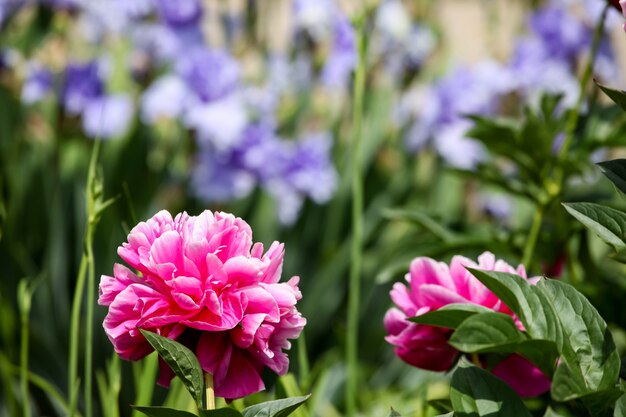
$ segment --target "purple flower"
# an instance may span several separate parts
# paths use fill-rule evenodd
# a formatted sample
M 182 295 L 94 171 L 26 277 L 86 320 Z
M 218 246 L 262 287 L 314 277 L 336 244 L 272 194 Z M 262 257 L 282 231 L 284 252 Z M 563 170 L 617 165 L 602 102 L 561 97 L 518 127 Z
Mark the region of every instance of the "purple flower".
M 192 172 L 191 182 L 191 186 L 195 195 L 204 201 L 209 202 L 226 202 L 247 196 L 254 188 L 256 184 L 256 180 L 254 174 L 248 171 L 240 165 L 235 152 L 231 151 L 219 152 L 214 147 L 210 146 L 201 146 L 197 158 L 196 163 Z
M 204 143 L 211 143 L 213 146 L 221 151 L 225 151 L 238 145 L 241 139 L 241 135 L 248 122 L 248 113 L 243 100 L 239 95 L 232 95 L 232 96 L 206 103 L 202 102 L 191 102 L 188 107 L 184 116 L 184 123 L 188 127 L 196 130 L 198 141 Z
M 338 15 L 335 21 L 335 30 L 332 48 L 321 75 L 322 83 L 329 89 L 345 87 L 349 80 L 351 74 L 357 63 L 357 56 L 355 34 L 354 29 L 345 15 Z
M 202 17 L 203 11 L 199 0 L 155 0 L 157 9 L 162 20 L 172 27 L 177 28 L 181 28 L 186 26 L 197 25 Z
M 219 50 L 210 50 L 203 48 L 195 48 L 181 56 L 180 60 L 177 64 L 177 72 L 186 82 L 189 88 L 194 91 L 202 101 L 207 102 L 215 101 L 233 93 L 239 85 L 240 77 L 240 69 L 238 63 L 230 55 L 223 51 Z
M 585 51 L 589 47 L 591 39 L 591 30 L 580 21 L 562 7 L 552 5 L 548 5 L 534 12 L 531 16 L 529 22 L 529 26 L 532 31 L 543 43 L 549 55 L 554 58 L 569 60 L 575 59 L 580 53 Z
M 28 73 L 22 89 L 22 93 L 21 97 L 23 102 L 27 104 L 32 104 L 41 101 L 53 89 L 54 77 L 50 70 L 37 66 L 32 66 L 28 69 Z
M 119 95 L 104 96 L 89 102 L 86 106 L 83 112 L 82 117 L 83 128 L 87 136 L 96 139 L 106 139 L 115 138 L 121 136 L 128 131 L 133 118 L 134 112 L 133 104 L 131 99 L 128 95 L 118 94 Z
M 146 89 L 141 99 L 142 119 L 145 123 L 152 124 L 162 118 L 168 118 L 173 119 L 178 117 L 183 113 L 189 92 L 184 82 L 174 75 L 167 75 L 158 79 Z
M 89 102 L 93 100 L 101 97 L 104 91 L 104 86 L 100 74 L 99 65 L 94 61 L 84 63 L 71 63 L 66 67 L 62 95 L 62 102 L 68 112 L 72 114 L 80 114 Z

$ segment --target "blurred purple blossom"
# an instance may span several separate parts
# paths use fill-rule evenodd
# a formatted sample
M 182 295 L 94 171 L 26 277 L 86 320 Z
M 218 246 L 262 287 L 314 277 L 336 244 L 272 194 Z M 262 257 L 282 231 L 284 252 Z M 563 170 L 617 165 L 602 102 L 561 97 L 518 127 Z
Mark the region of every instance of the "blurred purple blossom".
M 195 48 L 187 52 L 178 60 L 176 68 L 177 72 L 185 81 L 190 89 L 195 92 L 202 102 L 210 102 L 223 98 L 236 90 L 240 83 L 240 70 L 238 62 L 227 53 L 221 50 L 212 50 L 204 48 Z
M 72 114 L 77 114 L 81 113 L 89 102 L 102 96 L 104 89 L 104 84 L 101 75 L 100 65 L 95 61 L 83 63 L 71 63 L 66 67 L 62 95 L 62 102 L 66 110 Z
M 163 21 L 172 27 L 179 28 L 198 24 L 203 14 L 202 6 L 199 0 L 154 0 L 156 6 L 160 16 Z
M 83 128 L 87 136 L 96 139 L 109 139 L 118 137 L 123 135 L 128 131 L 134 116 L 134 109 L 132 101 L 128 95 L 122 94 L 103 96 L 88 103 L 83 111 L 82 118 Z
M 354 29 L 346 15 L 338 15 L 335 19 L 335 23 L 332 47 L 321 74 L 321 78 L 323 85 L 330 89 L 346 87 L 349 81 L 352 71 L 355 67 L 357 62 L 357 55 L 355 34 Z
M 183 113 L 189 92 L 184 82 L 179 78 L 173 75 L 166 75 L 153 82 L 145 91 L 141 99 L 141 111 L 142 120 L 148 124 L 152 124 L 163 118 L 175 119 L 182 115 Z
M 186 111 L 184 117 L 184 124 L 188 127 L 196 130 L 198 141 L 206 143 L 210 143 L 221 151 L 230 149 L 237 145 L 241 139 L 241 135 L 248 122 L 248 113 L 242 95 L 231 95 L 231 96 L 218 100 L 206 103 L 202 102 L 191 102 Z
M 592 30 L 584 24 L 570 12 L 563 7 L 552 5 L 547 5 L 533 12 L 529 19 L 529 27 L 534 35 L 540 39 L 546 51 L 547 55 L 555 59 L 575 60 L 578 55 L 586 50 L 591 45 Z
M 23 103 L 30 104 L 38 102 L 45 98 L 52 90 L 54 86 L 54 76 L 51 71 L 36 64 L 33 64 L 28 67 L 25 81 L 22 90 L 21 98 Z

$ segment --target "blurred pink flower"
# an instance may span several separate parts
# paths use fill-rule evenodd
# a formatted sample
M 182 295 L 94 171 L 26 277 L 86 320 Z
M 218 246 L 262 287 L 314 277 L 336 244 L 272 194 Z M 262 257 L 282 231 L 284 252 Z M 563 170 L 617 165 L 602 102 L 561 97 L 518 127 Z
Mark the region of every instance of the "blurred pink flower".
M 447 371 L 454 365 L 459 352 L 447 343 L 453 330 L 443 328 L 412 323 L 407 318 L 421 315 L 453 303 L 468 303 L 480 305 L 501 313 L 511 315 L 519 328 L 523 331 L 523 326 L 506 305 L 477 279 L 467 271 L 465 267 L 511 273 L 527 278 L 523 265 L 514 268 L 502 260 L 497 260 L 491 252 L 484 252 L 478 259 L 478 264 L 471 260 L 461 256 L 453 257 L 450 265 L 424 257 L 416 258 L 411 264 L 409 273 L 405 277 L 409 286 L 399 283 L 395 284 L 390 294 L 396 306 L 388 311 L 384 319 L 384 324 L 388 335 L 385 339 L 394 346 L 395 353 L 404 361 L 419 368 L 435 371 Z M 497 366 L 499 376 L 509 383 L 509 377 L 514 375 L 520 380 L 509 384 L 521 395 L 531 392 L 535 396 L 549 389 L 550 381 L 532 364 L 522 368 L 518 359 L 507 362 L 508 358 Z M 537 384 L 537 374 L 543 378 L 543 384 Z M 530 373 L 536 378 L 528 380 L 524 378 Z M 532 383 L 537 390 L 533 390 Z
M 264 255 L 262 243 L 252 244 L 252 231 L 246 222 L 229 214 L 206 211 L 196 217 L 181 213 L 174 220 L 168 211 L 161 211 L 148 221 L 140 223 L 129 233 L 128 241 L 117 250 L 120 257 L 139 272 L 139 275 L 119 263 L 114 266 L 114 276 L 101 276 L 99 304 L 110 307 L 103 326 L 116 351 L 125 360 L 139 360 L 153 350 L 138 329 L 149 330 L 185 344 L 195 350 L 203 370 L 214 375 L 215 395 L 230 399 L 246 396 L 265 388 L 260 376 L 264 366 L 281 375 L 287 372 L 289 361 L 284 349 L 290 349 L 290 340 L 298 337 L 307 321 L 297 312 L 296 303 L 301 297 L 296 276 L 285 283 L 280 283 L 284 251 L 282 245 L 275 241 Z M 163 362 L 159 382 L 167 386 L 174 375 Z

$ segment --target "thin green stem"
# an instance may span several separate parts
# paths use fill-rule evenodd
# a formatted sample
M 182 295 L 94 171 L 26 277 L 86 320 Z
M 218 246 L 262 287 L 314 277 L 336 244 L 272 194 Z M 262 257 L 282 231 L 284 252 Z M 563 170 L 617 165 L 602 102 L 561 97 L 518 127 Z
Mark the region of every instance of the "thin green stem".
M 70 337 L 68 375 L 68 389 L 69 397 L 68 402 L 69 406 L 68 413 L 69 417 L 75 416 L 77 402 L 78 386 L 79 382 L 78 377 L 78 360 L 79 340 L 80 314 L 84 289 L 87 267 L 87 256 L 84 252 L 80 264 L 73 300 L 70 323 Z
M 92 407 L 93 371 L 93 325 L 94 305 L 95 301 L 93 297 L 95 293 L 95 273 L 93 249 L 93 232 L 94 222 L 90 217 L 85 242 L 85 247 L 87 258 L 88 271 L 87 278 L 87 290 L 85 334 L 84 377 L 85 413 L 85 417 L 92 417 Z
M 533 257 L 534 251 L 543 220 L 545 206 L 539 204 L 536 209 L 533 218 L 533 222 L 524 249 L 522 261 L 522 265 L 528 268 Z
M 207 372 L 205 375 L 205 401 L 207 410 L 215 410 L 215 403 L 214 382 L 213 375 Z
M 364 11 L 357 18 L 355 24 L 357 32 L 358 62 L 355 72 L 355 77 L 353 91 L 353 126 L 354 130 L 352 160 L 352 231 L 351 250 L 351 264 L 349 281 L 348 304 L 348 314 L 346 344 L 347 379 L 346 392 L 346 416 L 351 417 L 355 415 L 358 385 L 358 330 L 360 306 L 360 294 L 362 263 L 363 239 L 363 161 L 363 124 L 366 69 L 365 53 L 366 49 L 365 29 L 366 25 L 366 15 Z
M 29 329 L 29 322 L 30 304 L 31 298 L 29 289 L 26 281 L 21 281 L 20 286 L 19 296 L 21 315 L 21 332 L 20 355 L 20 383 L 22 399 L 22 417 L 31 417 L 30 400 L 28 376 Z
M 580 118 L 580 112 L 586 96 L 587 87 L 593 73 L 594 64 L 596 60 L 604 31 L 604 27 L 607 13 L 610 6 L 609 2 L 607 2 L 599 19 L 595 27 L 590 54 L 587 61 L 581 77 L 579 87 L 580 89 L 578 98 L 574 108 L 570 111 L 565 130 L 563 143 L 558 154 L 558 160 L 562 163 L 566 158 L 573 141 L 577 125 Z M 559 170 L 557 174 L 557 184 L 562 185 L 563 177 L 563 171 Z

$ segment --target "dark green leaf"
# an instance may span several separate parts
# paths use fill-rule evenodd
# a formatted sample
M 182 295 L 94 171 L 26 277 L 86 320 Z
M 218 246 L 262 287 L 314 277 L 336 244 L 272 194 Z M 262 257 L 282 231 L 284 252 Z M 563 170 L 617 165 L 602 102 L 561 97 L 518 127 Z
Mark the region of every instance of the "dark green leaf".
M 134 409 L 150 417 L 197 417 L 195 414 L 188 412 L 165 407 L 143 406 L 133 406 Z
M 613 417 L 615 404 L 624 393 L 618 388 L 613 388 L 608 390 L 593 393 L 583 397 L 580 400 L 587 409 L 589 415 L 596 417 Z
M 615 160 L 606 161 L 598 163 L 601 168 L 602 172 L 610 179 L 621 192 L 626 194 L 626 159 L 617 159 Z
M 304 403 L 311 395 L 306 395 L 308 396 L 294 397 L 278 400 L 270 401 L 258 404 L 245 408 L 242 413 L 244 417 L 285 417 L 289 415 Z
M 619 90 L 608 87 L 597 83 L 598 87 L 605 92 L 608 97 L 618 105 L 626 112 L 626 91 Z
M 518 330 L 511 316 L 502 313 L 488 312 L 474 315 L 465 320 L 451 336 L 449 342 L 454 347 L 462 352 L 475 353 L 495 352 L 509 349 L 517 345 L 526 340 L 526 336 Z
M 605 322 L 590 302 L 580 293 L 571 286 L 555 280 L 542 280 L 537 284 L 537 288 L 546 292 L 560 319 L 565 342 L 561 351 L 561 362 L 555 371 L 551 391 L 553 398 L 558 401 L 566 401 L 614 388 L 617 383 L 620 365 L 620 359 L 611 335 Z
M 408 319 L 416 323 L 447 328 L 455 329 L 466 319 L 478 313 L 484 313 L 493 311 L 480 305 L 465 303 L 454 303 L 441 307 L 440 309 L 428 312 L 419 316 Z
M 500 272 L 475 270 L 468 268 L 471 273 L 505 303 L 519 318 L 528 334 L 534 339 L 553 341 L 559 351 L 563 343 L 562 330 L 556 313 L 546 294 L 534 285 L 530 284 L 527 280 L 517 275 Z
M 193 352 L 181 344 L 177 342 L 148 331 L 141 330 L 141 332 L 147 340 L 160 356 L 170 367 L 173 371 L 182 381 L 196 403 L 198 408 L 202 408 L 202 398 L 204 385 L 203 378 L 203 372 L 197 359 Z
M 562 203 L 568 212 L 592 231 L 605 242 L 611 245 L 618 251 L 626 249 L 626 214 L 618 210 L 598 204 L 592 203 Z
M 531 415 L 515 392 L 503 381 L 484 370 L 471 365 L 467 360 L 462 359 L 452 378 L 450 395 L 455 415 L 461 417 L 476 417 L 480 416 L 499 417 L 530 417 Z

